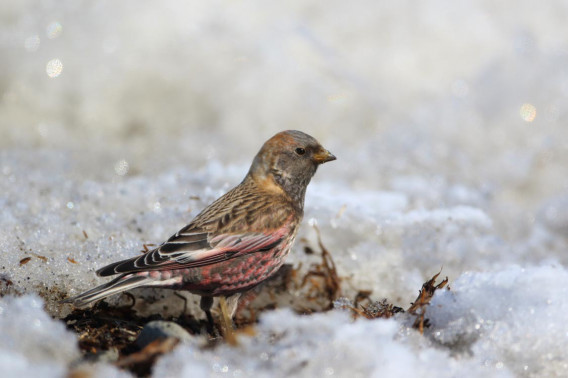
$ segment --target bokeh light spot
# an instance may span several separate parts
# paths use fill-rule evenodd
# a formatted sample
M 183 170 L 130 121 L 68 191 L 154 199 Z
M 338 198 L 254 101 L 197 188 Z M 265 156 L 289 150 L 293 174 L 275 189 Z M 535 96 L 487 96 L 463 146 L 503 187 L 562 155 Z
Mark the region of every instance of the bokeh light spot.
M 161 207 L 161 203 L 157 201 L 158 202 L 153 203 L 152 207 L 155 212 L 161 212 L 162 208 Z
M 60 36 L 62 32 L 62 25 L 58 22 L 53 22 L 48 25 L 46 30 L 46 34 L 49 39 L 54 39 Z
M 46 138 L 48 134 L 48 129 L 47 124 L 43 123 L 41 123 L 37 126 L 38 130 L 38 134 L 39 133 L 41 137 Z
M 336 103 L 341 102 L 346 100 L 347 96 L 346 94 L 342 93 L 336 93 L 338 94 L 334 94 L 327 96 L 327 100 L 330 102 L 334 102 Z
M 46 72 L 49 77 L 52 78 L 58 77 L 61 73 L 63 69 L 63 65 L 61 61 L 58 59 L 52 59 L 47 63 L 46 68 Z
M 128 172 L 129 168 L 129 164 L 126 160 L 122 159 L 118 161 L 117 161 L 114 166 L 114 169 L 117 175 L 122 176 L 126 175 Z
M 533 122 L 536 116 L 536 107 L 530 103 L 526 103 L 521 106 L 519 113 L 522 119 L 526 122 Z
M 27 52 L 33 52 L 37 51 L 40 45 L 40 39 L 38 35 L 34 35 L 27 38 L 26 39 L 24 43 L 24 46 Z

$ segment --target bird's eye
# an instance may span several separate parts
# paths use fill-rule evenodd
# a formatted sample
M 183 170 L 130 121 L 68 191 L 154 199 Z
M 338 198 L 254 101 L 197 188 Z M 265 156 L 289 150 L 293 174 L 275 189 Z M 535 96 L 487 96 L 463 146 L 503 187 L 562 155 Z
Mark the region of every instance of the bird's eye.
M 304 148 L 298 147 L 300 148 L 296 148 L 295 152 L 299 155 L 304 155 L 306 151 L 305 150 Z

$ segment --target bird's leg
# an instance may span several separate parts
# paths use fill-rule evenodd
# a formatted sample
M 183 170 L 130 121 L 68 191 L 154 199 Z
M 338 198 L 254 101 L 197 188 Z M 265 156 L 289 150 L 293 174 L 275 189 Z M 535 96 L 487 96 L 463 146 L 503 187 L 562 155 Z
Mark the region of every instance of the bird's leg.
M 222 326 L 225 339 L 228 344 L 233 345 L 237 344 L 233 328 L 231 313 L 230 314 L 226 299 L 224 296 L 220 296 L 219 302 L 221 310 L 222 320 Z M 236 308 L 236 306 L 231 306 L 233 307 Z M 232 308 L 231 311 L 235 310 Z
M 214 323 L 213 318 L 211 312 L 211 308 L 213 304 L 213 297 L 207 296 L 202 296 L 200 302 L 200 307 L 205 313 L 208 321 L 207 332 L 212 335 L 214 334 Z
M 235 314 L 238 308 L 239 298 L 240 300 L 241 294 L 242 293 L 237 293 L 226 297 L 228 313 L 230 317 L 231 321 L 235 316 Z
M 184 301 L 184 308 L 182 314 L 181 313 L 180 318 L 185 316 L 187 311 L 187 298 L 184 296 L 176 292 L 173 293 L 173 294 Z

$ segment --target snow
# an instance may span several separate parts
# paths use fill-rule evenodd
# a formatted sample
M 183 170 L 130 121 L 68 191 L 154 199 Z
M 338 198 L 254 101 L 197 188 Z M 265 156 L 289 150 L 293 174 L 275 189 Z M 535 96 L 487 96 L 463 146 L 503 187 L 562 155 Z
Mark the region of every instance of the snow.
M 76 337 L 70 332 L 66 330 L 64 324 L 51 318 L 48 314 L 43 311 L 43 301 L 36 295 L 32 294 L 21 298 L 5 297 L 0 300 L 0 328 L 2 332 L 2 342 L 0 346 L 0 361 L 4 376 L 12 376 L 33 375 L 49 377 L 63 376 L 67 369 L 65 366 L 80 356 L 76 343 Z
M 254 336 L 239 336 L 240 346 L 202 349 L 203 338 L 184 343 L 157 362 L 153 376 L 287 376 L 373 376 L 395 374 L 419 376 L 568 376 L 567 280 L 568 215 L 568 71 L 568 5 L 559 0 L 536 5 L 530 2 L 340 2 L 293 1 L 275 4 L 249 0 L 238 2 L 83 1 L 14 1 L 0 8 L 0 159 L 0 366 L 6 376 L 61 376 L 84 369 L 94 376 L 128 376 L 108 363 L 78 365 L 77 337 L 58 320 L 71 310 L 57 301 L 106 281 L 93 273 L 103 265 L 138 254 L 145 244 L 160 243 L 180 228 L 216 197 L 240 182 L 260 145 L 280 129 L 300 129 L 314 136 L 339 159 L 320 168 L 307 191 L 305 220 L 289 262 L 306 267 L 314 259 L 301 252 L 306 244 L 317 248 L 316 224 L 342 278 L 342 296 L 353 299 L 358 290 L 372 290 L 372 296 L 406 308 L 423 282 L 441 270 L 452 290 L 438 291 L 426 313 L 431 325 L 421 337 L 402 315 L 388 320 L 354 320 L 341 310 L 307 316 L 294 315 L 286 308 L 264 313 Z M 180 314 L 185 303 L 168 291 L 136 289 L 141 314 Z M 196 296 L 189 296 L 191 312 L 200 317 Z M 126 303 L 129 299 L 119 295 L 108 300 L 112 304 Z
M 494 272 L 467 272 L 460 276 L 452 285 L 452 291 L 446 291 L 435 297 L 430 309 L 433 321 L 431 332 L 434 340 L 438 341 L 443 345 L 452 345 L 461 344 L 487 366 L 506 366 L 517 375 L 544 376 L 553 376 L 565 371 L 568 367 L 565 350 L 568 339 L 568 326 L 562 317 L 568 306 L 565 299 L 568 292 L 568 271 L 563 267 L 556 264 L 547 264 L 538 267 L 524 268 L 513 266 Z M 486 302 L 483 307 L 478 304 Z
M 443 377 L 451 377 L 466 373 L 472 376 L 486 376 L 493 373 L 497 376 L 510 376 L 505 369 L 488 368 L 469 361 L 459 363 L 451 357 L 448 352 L 431 348 L 415 351 L 413 343 L 419 343 L 415 335 L 401 336 L 399 324 L 393 320 L 351 322 L 347 313 L 336 312 L 306 316 L 297 316 L 287 310 L 279 310 L 265 315 L 254 338 L 241 337 L 239 348 L 224 347 L 217 348 L 216 353 L 205 353 L 196 345 L 184 345 L 159 362 L 154 372 L 155 376 L 169 376 L 176 377 L 189 376 L 187 368 L 192 367 L 205 376 L 237 376 L 282 377 L 294 375 L 299 376 L 345 376 L 360 377 L 394 375 L 430 376 L 433 371 Z

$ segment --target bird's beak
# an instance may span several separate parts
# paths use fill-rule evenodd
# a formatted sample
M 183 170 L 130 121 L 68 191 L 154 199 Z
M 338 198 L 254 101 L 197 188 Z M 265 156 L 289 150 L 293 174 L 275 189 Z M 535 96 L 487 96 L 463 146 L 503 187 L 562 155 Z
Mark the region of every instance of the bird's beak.
M 331 161 L 336 160 L 336 157 L 331 153 L 327 150 L 323 148 L 322 147 L 319 151 L 313 154 L 313 159 L 316 163 L 317 164 L 322 164 Z

